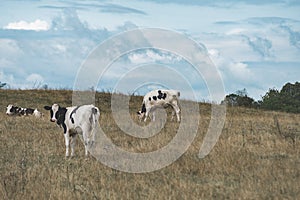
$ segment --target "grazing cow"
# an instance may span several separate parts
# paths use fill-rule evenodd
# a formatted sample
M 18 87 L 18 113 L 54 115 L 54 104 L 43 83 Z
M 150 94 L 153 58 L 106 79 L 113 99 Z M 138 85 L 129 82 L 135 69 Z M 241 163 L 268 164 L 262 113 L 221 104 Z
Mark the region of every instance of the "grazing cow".
M 36 117 L 41 117 L 44 115 L 41 112 L 36 109 L 28 108 L 24 108 L 15 106 L 10 104 L 10 105 L 7 106 L 6 114 L 8 115 L 23 116 L 27 116 L 32 115 Z
M 146 122 L 148 115 L 151 119 L 150 115 L 152 112 L 152 121 L 155 121 L 155 110 L 158 108 L 165 108 L 169 106 L 173 107 L 172 117 L 172 121 L 175 114 L 176 112 L 177 120 L 179 123 L 180 121 L 180 112 L 179 101 L 180 92 L 175 90 L 153 90 L 145 95 L 143 99 L 142 107 L 141 111 L 137 112 L 141 121 L 144 117 L 144 122 Z
M 75 148 L 77 134 L 82 135 L 84 141 L 85 151 L 85 155 L 87 158 L 89 148 L 93 145 L 95 137 L 95 129 L 98 124 L 98 120 L 100 116 L 100 112 L 98 108 L 93 105 L 87 105 L 68 107 L 62 107 L 57 104 L 53 104 L 52 106 L 44 106 L 44 110 L 45 109 L 50 111 L 50 121 L 55 122 L 64 129 L 64 133 L 66 149 L 66 157 L 70 156 L 69 155 L 69 146 L 71 143 L 71 156 L 74 156 L 74 146 Z

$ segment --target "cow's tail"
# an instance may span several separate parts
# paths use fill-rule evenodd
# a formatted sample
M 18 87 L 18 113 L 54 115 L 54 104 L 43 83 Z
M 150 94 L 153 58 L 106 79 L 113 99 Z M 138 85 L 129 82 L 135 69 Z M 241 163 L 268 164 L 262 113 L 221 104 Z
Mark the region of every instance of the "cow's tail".
M 90 118 L 90 122 L 92 126 L 92 131 L 95 131 L 96 127 L 97 128 L 99 121 L 100 113 L 99 109 L 95 106 L 91 108 L 93 109 L 92 110 Z
M 98 125 L 98 121 L 100 116 L 100 112 L 98 108 L 97 107 L 93 107 L 92 110 L 90 118 L 90 122 L 92 126 L 92 129 L 95 129 Z
M 100 116 L 100 112 L 98 108 L 94 106 L 94 107 L 91 108 L 91 114 L 89 119 L 91 126 L 91 131 L 89 137 L 88 135 L 89 139 L 88 145 L 89 143 L 90 147 L 91 145 L 92 147 L 95 141 L 96 133 L 97 135 L 98 121 Z

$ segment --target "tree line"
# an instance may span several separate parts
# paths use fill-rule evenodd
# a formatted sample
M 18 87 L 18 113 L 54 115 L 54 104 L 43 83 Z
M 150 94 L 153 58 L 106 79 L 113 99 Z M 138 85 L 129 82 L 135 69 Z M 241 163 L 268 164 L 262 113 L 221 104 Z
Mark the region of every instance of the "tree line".
M 262 100 L 256 101 L 252 98 L 248 96 L 246 89 L 239 90 L 234 93 L 225 96 L 224 101 L 223 99 L 222 104 L 226 104 L 229 106 L 241 106 L 251 108 L 270 110 L 287 112 L 296 113 L 300 113 L 300 83 L 298 82 L 293 84 L 291 83 L 287 83 L 283 86 L 281 90 L 274 89 L 270 89 L 263 97 L 262 95 Z M 7 85 L 6 83 L 2 83 L 0 80 L 0 89 Z M 42 89 L 48 89 L 47 85 Z
M 262 100 L 256 101 L 252 98 L 248 96 L 246 89 L 239 90 L 235 93 L 230 94 L 226 96 L 222 102 L 230 106 L 241 106 L 251 108 L 262 108 L 260 109 L 279 111 L 295 113 L 300 113 L 300 82 L 293 83 L 295 84 L 290 83 L 286 83 L 280 90 L 274 89 L 270 89 L 263 97 L 262 95 Z

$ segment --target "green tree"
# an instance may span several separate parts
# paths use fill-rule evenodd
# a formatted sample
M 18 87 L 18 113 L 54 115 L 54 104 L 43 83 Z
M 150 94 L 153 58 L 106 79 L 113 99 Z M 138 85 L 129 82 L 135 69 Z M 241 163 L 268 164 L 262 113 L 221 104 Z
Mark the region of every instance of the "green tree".
M 277 90 L 273 88 L 273 89 L 270 88 L 268 92 L 262 97 L 262 102 L 261 106 L 263 109 L 272 110 L 280 110 L 280 104 L 281 106 L 280 99 L 280 92 Z
M 300 83 L 296 82 L 295 84 L 288 83 L 284 85 L 280 91 L 279 91 L 275 89 L 269 89 L 269 91 L 262 97 L 262 101 L 261 106 L 263 109 L 272 110 L 284 111 L 285 112 L 300 113 Z
M 257 107 L 257 103 L 255 102 L 253 98 L 247 96 L 247 90 L 244 88 L 243 90 L 239 90 L 232 94 L 227 95 L 222 103 L 224 103 L 231 106 L 238 106 L 249 107 L 249 108 L 253 107 Z

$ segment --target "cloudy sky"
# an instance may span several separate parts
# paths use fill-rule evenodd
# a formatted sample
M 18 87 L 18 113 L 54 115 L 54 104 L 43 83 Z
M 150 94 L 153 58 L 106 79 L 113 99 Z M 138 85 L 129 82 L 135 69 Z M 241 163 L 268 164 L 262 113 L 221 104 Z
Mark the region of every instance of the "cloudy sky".
M 63 88 L 72 89 L 79 69 L 87 58 L 95 48 L 108 39 L 124 32 L 138 28 L 160 28 L 175 31 L 191 39 L 203 47 L 222 78 L 226 94 L 246 88 L 249 96 L 259 99 L 271 88 L 279 89 L 286 83 L 300 81 L 300 1 L 296 0 L 217 0 L 213 1 L 205 0 L 201 1 L 191 0 L 154 0 L 126 1 L 86 0 L 82 1 L 36 0 L 2 0 L 0 7 L 1 18 L 0 23 L 0 81 L 8 84 L 7 88 L 37 88 L 46 85 L 50 88 L 58 89 Z M 205 85 L 205 78 L 195 77 L 193 69 L 178 55 L 153 49 L 146 49 L 129 52 L 113 63 L 101 83 L 95 87 L 99 90 L 111 90 L 130 66 L 137 66 L 149 63 L 156 63 L 180 71 L 190 82 L 191 86 L 197 94 L 197 99 L 210 100 L 209 88 Z M 151 69 L 159 73 L 159 68 L 149 67 L 144 74 L 140 71 L 135 74 L 136 79 L 145 79 L 144 75 L 150 73 Z M 164 77 L 174 82 L 176 75 Z

